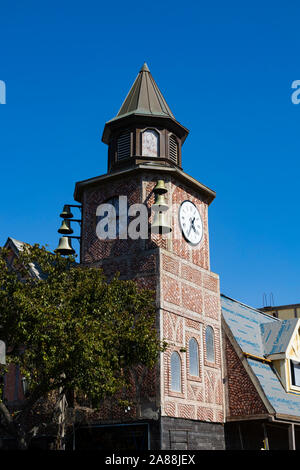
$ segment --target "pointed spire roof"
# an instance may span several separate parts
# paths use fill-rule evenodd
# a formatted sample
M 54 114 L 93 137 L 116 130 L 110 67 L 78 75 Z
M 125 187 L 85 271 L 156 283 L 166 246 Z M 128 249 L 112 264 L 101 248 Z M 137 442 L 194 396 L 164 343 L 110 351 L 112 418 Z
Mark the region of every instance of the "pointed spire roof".
M 108 144 L 112 130 L 122 126 L 125 121 L 135 121 L 143 119 L 151 119 L 162 120 L 167 126 L 167 120 L 172 129 L 176 129 L 184 140 L 188 133 L 187 129 L 177 122 L 167 103 L 150 72 L 149 68 L 146 61 L 141 68 L 119 111 L 115 117 L 107 122 L 103 132 L 102 141 Z
M 160 116 L 166 116 L 174 119 L 174 116 L 166 102 L 163 96 L 151 74 L 146 62 L 145 62 L 142 67 L 122 105 L 115 119 L 132 113 L 137 114 Z

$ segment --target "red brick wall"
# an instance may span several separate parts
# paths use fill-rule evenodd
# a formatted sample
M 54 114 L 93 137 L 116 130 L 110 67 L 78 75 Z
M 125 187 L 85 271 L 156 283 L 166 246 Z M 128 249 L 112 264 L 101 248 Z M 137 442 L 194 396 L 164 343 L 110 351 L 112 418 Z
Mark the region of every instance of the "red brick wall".
M 206 203 L 202 200 L 200 196 L 182 185 L 178 185 L 176 181 L 172 181 L 172 203 L 174 208 L 178 208 L 181 203 L 185 200 L 189 200 L 194 203 L 197 207 L 199 209 L 203 224 L 203 239 L 201 243 L 201 249 L 196 249 L 192 250 L 188 249 L 188 245 L 182 236 L 178 240 L 174 241 L 173 248 L 173 252 L 182 258 L 191 261 L 192 263 L 205 269 L 209 269 L 210 264 L 209 259 L 209 249 L 208 226 L 208 208 Z
M 127 196 L 129 205 L 141 202 L 141 185 L 140 178 L 135 177 L 127 180 L 120 180 L 113 183 L 109 182 L 103 183 L 100 187 L 89 189 L 84 193 L 82 208 L 82 223 L 81 234 L 82 238 L 81 247 L 81 262 L 89 264 L 106 258 L 126 255 L 130 252 L 136 252 L 141 250 L 142 241 L 122 240 L 101 240 L 97 237 L 96 230 L 97 221 L 96 214 L 97 207 L 112 197 L 122 195 Z
M 168 349 L 164 356 L 162 376 L 162 414 L 179 418 L 200 419 L 205 421 L 224 422 L 223 400 L 221 342 L 219 281 L 216 275 L 208 272 L 199 266 L 192 266 L 190 262 L 173 254 L 161 250 L 161 277 L 162 281 L 160 295 L 161 304 L 162 336 L 168 343 Z M 170 358 L 174 350 L 180 355 L 181 363 L 181 392 L 173 392 L 170 387 L 171 381 Z M 189 372 L 189 341 L 192 337 L 197 341 L 199 357 L 199 377 L 191 376 Z M 208 325 L 212 327 L 214 332 L 214 340 L 215 358 L 214 362 L 208 362 L 206 358 L 205 329 Z
M 225 348 L 226 354 L 227 376 L 228 400 L 228 416 L 231 417 L 247 416 L 251 415 L 267 413 L 267 410 L 249 376 L 229 340 L 226 337 Z
M 168 342 L 168 350 L 163 354 L 158 371 L 160 380 L 156 374 L 152 378 L 152 393 L 146 385 L 143 390 L 143 396 L 153 399 L 154 389 L 162 408 L 162 415 L 219 422 L 224 421 L 220 324 L 221 316 L 219 281 L 218 276 L 210 272 L 207 205 L 200 194 L 196 194 L 168 175 L 159 175 L 146 171 L 142 174 L 130 176 L 125 180 L 114 180 L 102 183 L 100 187 L 86 190 L 83 197 L 82 252 L 82 262 L 96 266 L 102 266 L 108 278 L 117 271 L 121 272 L 121 277 L 136 280 L 143 286 L 153 288 L 156 292 L 157 306 L 159 310 L 160 336 Z M 151 234 L 150 240 L 124 240 L 100 241 L 96 234 L 96 209 L 99 204 L 116 195 L 128 195 L 129 204 L 145 202 L 151 215 L 150 207 L 155 201 L 153 189 L 158 180 L 164 178 L 167 190 L 165 198 L 172 212 L 172 233 L 168 236 Z M 191 248 L 178 231 L 178 209 L 182 201 L 187 199 L 191 200 L 199 209 L 203 223 L 203 238 L 199 246 Z M 182 365 L 181 374 L 182 388 L 181 393 L 170 391 L 170 356 L 173 351 L 177 351 L 180 356 Z M 195 338 L 199 346 L 199 377 L 189 377 L 188 342 L 191 337 Z M 215 363 L 208 363 L 206 359 L 205 336 L 205 329 L 208 324 L 213 328 L 215 339 Z

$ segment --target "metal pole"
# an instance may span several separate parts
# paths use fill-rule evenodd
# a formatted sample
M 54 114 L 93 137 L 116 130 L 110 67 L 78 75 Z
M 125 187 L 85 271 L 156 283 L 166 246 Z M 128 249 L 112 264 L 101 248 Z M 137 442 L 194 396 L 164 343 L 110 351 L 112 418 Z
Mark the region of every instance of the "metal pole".
M 6 345 L 4 341 L 0 340 L 0 364 L 1 364 L 5 365 L 6 363 Z
M 288 427 L 289 443 L 289 450 L 296 450 L 295 437 L 295 433 L 294 424 L 290 424 Z
M 269 450 L 269 443 L 268 439 L 267 432 L 266 424 L 265 423 L 261 424 L 263 425 L 264 438 L 263 443 L 264 441 L 264 448 L 265 450 Z
M 241 428 L 240 424 L 238 424 L 239 438 L 240 438 L 241 450 L 244 450 L 243 441 L 242 435 Z

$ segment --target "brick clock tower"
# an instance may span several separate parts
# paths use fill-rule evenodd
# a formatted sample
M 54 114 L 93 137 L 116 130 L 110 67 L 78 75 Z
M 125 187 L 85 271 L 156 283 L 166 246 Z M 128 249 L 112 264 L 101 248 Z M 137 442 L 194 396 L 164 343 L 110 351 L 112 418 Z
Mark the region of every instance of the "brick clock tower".
M 222 377 L 221 313 L 219 283 L 219 277 L 210 271 L 208 219 L 208 207 L 215 197 L 215 193 L 182 170 L 182 146 L 189 131 L 177 122 L 145 63 L 130 90 L 116 117 L 105 123 L 102 140 L 108 147 L 108 170 L 106 174 L 76 183 L 74 198 L 82 207 L 81 241 L 80 256 L 82 264 L 101 267 L 108 278 L 118 271 L 122 279 L 134 279 L 140 285 L 154 290 L 156 294 L 157 314 L 157 326 L 160 338 L 168 343 L 167 351 L 161 353 L 159 362 L 155 371 L 134 371 L 132 378 L 132 405 L 126 413 L 116 407 L 103 407 L 97 425 L 122 424 L 136 426 L 145 424 L 148 449 L 224 449 L 224 404 Z M 117 222 L 116 238 L 99 238 L 99 206 L 105 203 L 111 203 L 116 208 Z M 126 229 L 132 217 L 129 209 L 137 204 L 143 204 L 147 209 L 149 229 L 146 236 L 130 237 Z

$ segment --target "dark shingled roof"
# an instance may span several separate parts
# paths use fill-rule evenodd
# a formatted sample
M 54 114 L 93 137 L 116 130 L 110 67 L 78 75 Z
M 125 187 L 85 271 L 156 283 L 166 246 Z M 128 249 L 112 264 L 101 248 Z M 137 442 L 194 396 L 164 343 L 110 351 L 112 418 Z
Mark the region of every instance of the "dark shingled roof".
M 115 117 L 106 122 L 102 137 L 102 141 L 109 145 L 112 133 L 121 128 L 129 125 L 143 122 L 146 125 L 161 125 L 167 128 L 181 138 L 183 143 L 187 136 L 189 131 L 176 120 L 160 90 L 150 72 L 146 63 L 144 63 L 126 97 L 119 111 Z
M 116 117 L 111 120 L 114 120 L 132 114 L 138 114 L 156 116 L 163 116 L 175 119 L 173 114 L 170 109 L 150 72 L 146 63 L 144 63 L 120 109 Z

